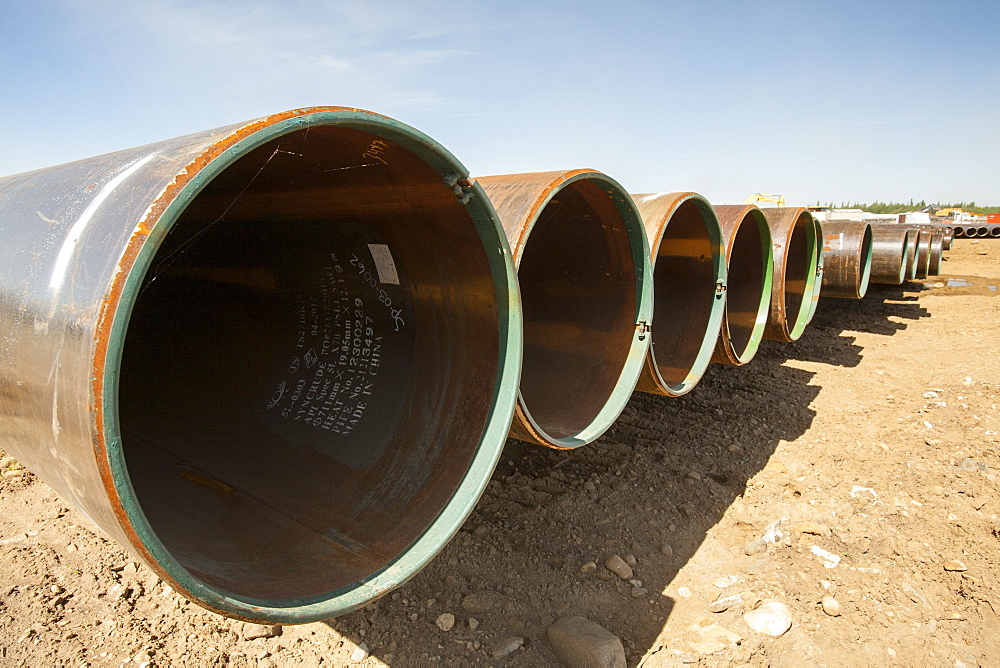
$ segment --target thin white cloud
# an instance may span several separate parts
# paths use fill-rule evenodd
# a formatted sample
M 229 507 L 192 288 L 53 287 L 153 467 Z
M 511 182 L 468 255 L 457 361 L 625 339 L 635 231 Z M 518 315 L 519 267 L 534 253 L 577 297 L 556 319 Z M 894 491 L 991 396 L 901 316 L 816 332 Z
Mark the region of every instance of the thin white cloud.
M 107 21 L 118 37 L 105 40 L 106 48 L 120 50 L 116 61 L 134 69 L 131 75 L 161 82 L 199 88 L 206 99 L 220 98 L 241 100 L 252 96 L 245 89 L 253 86 L 253 99 L 299 98 L 308 92 L 329 91 L 325 96 L 311 102 L 381 105 L 425 110 L 448 105 L 449 99 L 436 91 L 448 89 L 439 83 L 452 75 L 449 68 L 467 58 L 469 51 L 452 45 L 466 42 L 460 26 L 426 28 L 431 17 L 450 13 L 448 5 L 345 2 L 193 2 L 154 0 L 119 3 L 108 0 L 82 0 L 79 4 L 95 22 Z

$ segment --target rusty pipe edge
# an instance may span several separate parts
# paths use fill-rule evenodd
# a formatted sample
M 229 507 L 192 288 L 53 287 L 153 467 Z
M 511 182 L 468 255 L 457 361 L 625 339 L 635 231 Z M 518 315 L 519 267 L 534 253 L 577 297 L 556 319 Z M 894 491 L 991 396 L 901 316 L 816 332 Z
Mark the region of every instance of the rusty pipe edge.
M 927 278 L 929 269 L 931 248 L 931 240 L 932 232 L 928 230 L 920 230 L 918 234 L 918 239 L 914 266 L 913 279 L 922 279 Z
M 945 251 L 951 250 L 953 242 L 955 236 L 955 232 L 954 228 L 949 227 L 944 230 L 943 234 L 942 249 Z
M 596 170 L 580 169 L 569 171 L 489 176 L 476 178 L 495 207 L 508 239 L 521 290 L 524 313 L 524 359 L 519 394 L 509 436 L 557 449 L 571 449 L 593 442 L 615 421 L 634 390 L 649 343 L 648 332 L 652 316 L 652 277 L 649 259 L 649 247 L 638 210 L 620 184 Z
M 870 223 L 849 221 L 823 222 L 824 245 L 823 249 L 825 266 L 821 295 L 830 297 L 860 299 L 866 294 L 870 278 L 872 255 L 872 235 Z
M 646 392 L 675 397 L 685 394 L 695 387 L 707 369 L 718 337 L 725 305 L 726 268 L 720 226 L 710 203 L 701 195 L 691 192 L 632 195 L 642 217 L 649 245 L 654 286 L 653 295 L 653 314 L 649 349 L 636 389 Z
M 458 530 L 486 486 L 506 438 L 515 403 L 521 355 L 521 318 L 514 267 L 494 210 L 458 160 L 431 138 L 388 117 L 348 107 L 311 107 L 0 179 L 0 320 L 7 341 L 0 354 L 0 444 L 184 596 L 219 614 L 264 623 L 304 623 L 347 613 L 389 592 L 421 570 Z
M 774 273 L 769 316 L 764 332 L 765 339 L 789 342 L 798 341 L 809 321 L 814 297 L 818 295 L 820 280 L 818 271 L 821 254 L 817 229 L 812 215 L 805 207 L 775 207 L 760 209 L 768 223 L 772 239 L 774 259 Z
M 943 240 L 944 236 L 942 232 L 934 231 L 931 235 L 928 262 L 928 276 L 935 276 L 941 274 L 941 265 L 943 257 Z
M 908 268 L 907 261 L 907 247 L 911 234 L 911 230 L 897 225 L 872 225 L 872 263 L 870 281 L 874 283 L 899 285 L 905 280 Z
M 755 205 L 718 205 L 713 207 L 719 220 L 725 247 L 727 274 L 727 291 L 725 311 L 712 361 L 733 365 L 741 365 L 750 361 L 756 353 L 762 339 L 769 314 L 774 276 L 774 255 L 768 222 L 761 210 Z

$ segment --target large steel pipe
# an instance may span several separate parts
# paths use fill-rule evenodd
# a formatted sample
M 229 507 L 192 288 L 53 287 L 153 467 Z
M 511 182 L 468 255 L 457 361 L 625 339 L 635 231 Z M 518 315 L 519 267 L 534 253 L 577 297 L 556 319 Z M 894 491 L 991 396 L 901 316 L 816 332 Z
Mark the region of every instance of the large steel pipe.
M 989 228 L 989 237 L 994 238 L 1000 238 L 1000 225 L 994 225 Z
M 719 220 L 725 246 L 727 271 L 727 290 L 725 311 L 713 358 L 715 362 L 737 365 L 745 364 L 753 358 L 760 344 L 768 318 L 772 291 L 774 259 L 770 232 L 766 218 L 759 208 L 752 205 L 723 205 L 713 207 Z
M 927 272 L 929 276 L 935 276 L 941 274 L 941 264 L 943 257 L 943 232 L 936 231 L 931 233 L 928 261 L 928 270 Z
M 818 267 L 821 254 L 816 225 L 810 212 L 806 208 L 786 207 L 761 209 L 769 225 L 774 253 L 774 268 L 769 317 L 763 334 L 766 339 L 790 342 L 795 341 L 800 337 L 809 320 L 814 295 L 819 289 Z
M 822 223 L 824 239 L 824 274 L 822 286 L 822 295 L 831 297 L 861 299 L 866 294 L 870 278 L 872 254 L 872 233 L 870 224 L 862 222 L 842 221 Z
M 668 396 L 680 396 L 690 391 L 702 377 L 711 359 L 720 328 L 725 305 L 726 268 L 720 227 L 713 209 L 705 198 L 691 192 L 632 195 L 643 219 L 649 244 L 654 286 L 653 294 L 654 306 L 649 348 L 637 390 Z
M 914 267 L 913 278 L 918 279 L 926 278 L 928 274 L 931 246 L 931 239 L 932 233 L 928 230 L 920 230 L 919 232 Z
M 916 232 L 898 225 L 872 225 L 872 255 L 870 281 L 874 283 L 891 284 L 901 284 L 906 278 L 908 269 L 907 258 L 907 249 L 909 245 L 909 239 L 916 236 Z
M 914 228 L 908 228 L 907 243 L 905 253 L 905 259 L 906 267 L 905 280 L 912 280 L 916 278 L 917 262 L 917 252 L 919 237 L 919 230 Z
M 516 397 L 521 327 L 516 277 L 494 210 L 458 160 L 427 136 L 384 116 L 350 108 L 321 107 L 298 110 L 0 180 L 0 322 L 5 338 L 0 353 L 0 444 L 181 593 L 215 612 L 247 620 L 292 623 L 328 618 L 362 606 L 404 582 L 432 558 L 461 525 L 485 487 L 505 440 Z
M 512 437 L 558 449 L 575 448 L 594 441 L 613 423 L 631 396 L 642 368 L 649 343 L 648 331 L 652 313 L 652 282 L 648 246 L 642 220 L 631 198 L 615 180 L 595 170 L 568 171 L 481 177 L 477 179 L 495 206 L 508 239 L 520 286 L 524 315 L 524 361 L 515 416 L 510 433 Z

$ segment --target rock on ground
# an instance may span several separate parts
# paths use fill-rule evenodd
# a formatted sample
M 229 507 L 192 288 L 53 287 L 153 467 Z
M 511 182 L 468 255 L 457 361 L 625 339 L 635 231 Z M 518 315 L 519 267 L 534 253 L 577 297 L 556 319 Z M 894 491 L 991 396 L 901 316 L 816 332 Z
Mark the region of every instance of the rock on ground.
M 554 649 L 561 660 L 570 668 L 626 668 L 626 657 L 624 647 L 620 639 L 600 625 L 583 617 L 572 615 L 563 617 L 548 627 L 547 634 L 548 643 Z

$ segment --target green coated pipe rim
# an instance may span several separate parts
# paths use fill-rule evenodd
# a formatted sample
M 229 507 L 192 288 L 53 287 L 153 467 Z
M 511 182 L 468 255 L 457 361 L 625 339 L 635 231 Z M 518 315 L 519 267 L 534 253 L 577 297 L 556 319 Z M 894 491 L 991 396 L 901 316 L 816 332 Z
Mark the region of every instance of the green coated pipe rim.
M 342 109 L 315 112 L 276 122 L 229 146 L 195 175 L 166 207 L 138 253 L 133 269 L 126 278 L 119 305 L 113 316 L 103 382 L 104 419 L 102 425 L 113 482 L 127 516 L 144 548 L 186 594 L 217 612 L 245 620 L 287 624 L 308 623 L 342 615 L 362 607 L 407 581 L 433 559 L 461 527 L 483 492 L 500 457 L 513 416 L 522 360 L 522 315 L 519 291 L 510 250 L 496 213 L 482 189 L 474 184 L 471 198 L 464 204 L 483 243 L 496 290 L 499 327 L 498 369 L 492 406 L 479 445 L 455 493 L 424 533 L 390 563 L 363 580 L 343 588 L 305 598 L 270 600 L 235 595 L 195 578 L 162 543 L 142 511 L 130 479 L 124 455 L 118 409 L 119 373 L 127 327 L 143 280 L 165 236 L 195 197 L 219 174 L 249 152 L 278 137 L 308 127 L 335 125 L 369 131 L 397 142 L 446 177 L 468 178 L 468 171 L 450 152 L 430 137 L 393 119 L 362 111 Z
M 760 302 L 751 335 L 747 345 L 741 353 L 736 356 L 740 364 L 747 364 L 755 355 L 763 338 L 765 328 L 770 311 L 770 302 L 773 284 L 773 249 L 771 232 L 765 217 L 759 210 L 754 212 L 753 216 L 757 224 L 761 236 L 762 246 L 766 249 L 763 260 L 763 279 Z
M 795 317 L 794 325 L 789 332 L 789 338 L 794 341 L 800 338 L 811 319 L 814 308 L 813 292 L 818 293 L 818 289 L 821 282 L 822 264 L 822 253 L 819 243 L 819 235 L 815 224 L 806 225 L 806 235 L 808 252 L 811 259 L 809 266 L 811 270 L 807 274 L 803 295 L 798 311 Z
M 862 264 L 860 281 L 858 289 L 858 298 L 863 298 L 867 292 L 870 280 L 873 249 L 871 226 L 866 226 L 862 242 Z
M 813 231 L 816 242 L 817 259 L 815 275 L 813 285 L 813 293 L 811 297 L 811 302 L 806 323 L 810 323 L 813 319 L 816 313 L 821 292 L 823 275 L 825 266 L 824 257 L 821 244 L 821 240 L 823 237 L 821 224 L 813 217 Z
M 724 318 L 726 303 L 725 292 L 716 295 L 713 300 L 705 336 L 694 363 L 686 377 L 680 382 L 672 386 L 667 384 L 662 377 L 656 364 L 652 365 L 660 385 L 673 396 L 678 397 L 688 393 L 699 383 L 711 362 Z M 699 195 L 692 195 L 677 204 L 678 208 L 683 202 L 691 201 L 695 204 L 705 221 L 712 221 L 706 226 L 713 251 L 713 271 L 717 285 L 726 286 L 728 279 L 728 272 L 723 238 L 717 215 L 708 200 Z
M 550 191 L 537 207 L 539 214 L 559 192 L 576 180 L 596 181 L 608 195 L 625 222 L 634 266 L 637 291 L 635 322 L 652 323 L 652 271 L 649 257 L 650 251 L 641 215 L 629 194 L 616 180 L 601 172 L 588 171 L 571 176 Z M 642 370 L 650 340 L 648 333 L 637 330 L 633 332 L 630 348 L 618 382 L 601 410 L 587 426 L 572 436 L 557 438 L 545 431 L 532 417 L 518 391 L 518 400 L 525 409 L 522 413 L 533 428 L 557 449 L 575 449 L 593 442 L 612 426 L 632 395 Z M 537 218 L 526 231 L 528 239 Z

